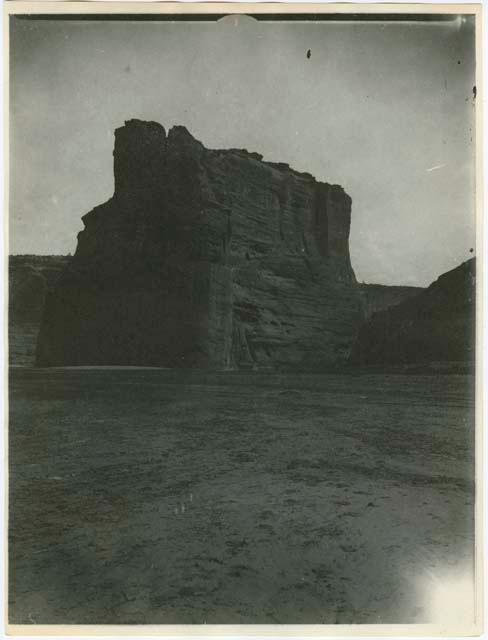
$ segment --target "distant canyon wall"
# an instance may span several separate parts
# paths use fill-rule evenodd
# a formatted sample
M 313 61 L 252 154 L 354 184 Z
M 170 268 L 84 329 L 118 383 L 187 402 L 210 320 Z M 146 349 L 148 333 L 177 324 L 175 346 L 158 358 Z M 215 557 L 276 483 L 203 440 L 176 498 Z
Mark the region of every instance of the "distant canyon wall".
M 381 366 L 455 362 L 474 364 L 475 360 L 476 288 L 476 263 L 474 257 L 449 272 L 443 274 L 425 290 L 401 303 L 374 314 L 361 328 L 351 354 L 351 364 L 363 366 Z
M 362 283 L 358 285 L 363 313 L 364 319 L 369 320 L 373 314 L 398 304 L 420 293 L 424 289 L 420 287 L 405 286 L 383 285 Z
M 8 311 L 9 363 L 22 366 L 33 366 L 35 359 L 35 351 L 47 292 L 54 287 L 70 258 L 66 256 L 17 255 L 9 257 L 9 270 L 8 274 L 9 292 Z

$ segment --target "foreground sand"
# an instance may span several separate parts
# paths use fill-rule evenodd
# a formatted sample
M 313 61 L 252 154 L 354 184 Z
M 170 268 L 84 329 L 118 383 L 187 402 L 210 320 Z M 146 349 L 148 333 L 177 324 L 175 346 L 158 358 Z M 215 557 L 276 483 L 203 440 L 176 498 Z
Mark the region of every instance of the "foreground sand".
M 431 614 L 425 589 L 433 591 L 445 574 L 455 575 L 473 564 L 474 436 L 473 378 L 469 376 L 214 374 L 152 370 L 13 370 L 10 379 L 10 623 L 44 623 L 327 623 L 428 622 Z

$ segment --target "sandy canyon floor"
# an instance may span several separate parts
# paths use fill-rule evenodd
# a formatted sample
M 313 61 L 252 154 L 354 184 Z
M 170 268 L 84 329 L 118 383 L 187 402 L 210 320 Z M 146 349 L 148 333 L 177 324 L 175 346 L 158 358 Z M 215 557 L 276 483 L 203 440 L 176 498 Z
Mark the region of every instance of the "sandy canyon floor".
M 468 375 L 425 376 L 364 374 L 299 375 L 186 372 L 138 369 L 18 369 L 10 371 L 10 471 L 9 622 L 27 624 L 218 623 L 405 623 L 430 621 L 430 597 L 443 577 L 472 567 L 474 542 L 474 380 Z

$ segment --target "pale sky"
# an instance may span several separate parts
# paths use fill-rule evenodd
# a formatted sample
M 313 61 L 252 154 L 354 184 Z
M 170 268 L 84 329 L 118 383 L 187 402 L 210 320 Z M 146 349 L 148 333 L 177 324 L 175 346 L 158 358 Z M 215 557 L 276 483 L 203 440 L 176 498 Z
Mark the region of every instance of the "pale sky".
M 73 254 L 82 216 L 113 194 L 113 131 L 131 117 L 159 121 L 166 129 L 180 123 L 209 148 L 240 147 L 263 154 L 265 160 L 284 162 L 323 181 L 341 184 L 352 198 L 351 257 L 359 281 L 393 284 L 425 285 L 468 258 L 475 241 L 474 214 L 474 155 L 475 143 L 473 86 L 475 82 L 474 26 L 469 17 L 441 23 L 341 23 L 257 22 L 249 18 L 228 17 L 217 23 L 36 20 L 11 19 L 10 132 L 10 253 Z

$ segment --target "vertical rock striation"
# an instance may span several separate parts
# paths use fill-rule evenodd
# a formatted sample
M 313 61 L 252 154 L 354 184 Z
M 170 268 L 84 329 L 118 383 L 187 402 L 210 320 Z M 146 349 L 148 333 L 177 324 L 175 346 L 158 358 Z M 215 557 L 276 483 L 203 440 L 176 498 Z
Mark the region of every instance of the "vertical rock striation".
M 311 175 L 294 171 L 283 163 L 262 162 L 262 156 L 242 150 L 208 150 L 181 125 L 167 131 L 158 123 L 130 120 L 115 132 L 114 161 L 115 187 L 113 197 L 83 217 L 85 228 L 79 235 L 76 253 L 59 280 L 56 289 L 48 294 L 37 347 L 38 365 L 136 365 L 232 368 L 278 367 L 321 368 L 345 361 L 362 316 L 359 295 L 349 255 L 351 200 L 340 186 L 317 182 Z

